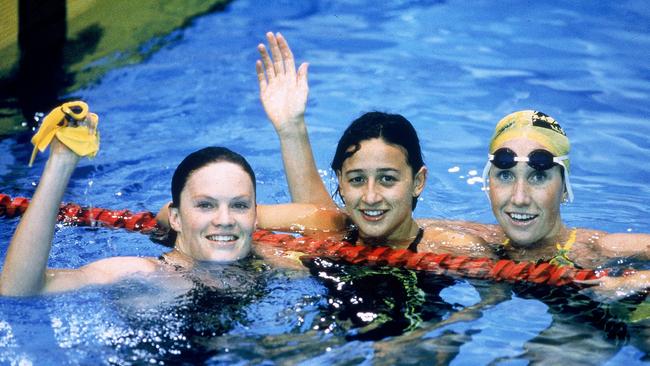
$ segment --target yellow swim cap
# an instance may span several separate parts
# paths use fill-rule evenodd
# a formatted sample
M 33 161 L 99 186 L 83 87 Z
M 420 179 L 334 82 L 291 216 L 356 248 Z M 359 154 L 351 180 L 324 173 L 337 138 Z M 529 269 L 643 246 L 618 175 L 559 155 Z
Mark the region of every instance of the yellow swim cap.
M 556 120 L 542 112 L 530 110 L 524 110 L 509 114 L 499 121 L 496 126 L 494 134 L 490 140 L 489 149 L 489 153 L 491 154 L 506 142 L 513 139 L 521 137 L 527 138 L 537 142 L 554 155 L 559 156 L 568 155 L 570 150 L 570 143 L 564 131 Z M 569 168 L 569 160 L 563 160 L 568 174 Z

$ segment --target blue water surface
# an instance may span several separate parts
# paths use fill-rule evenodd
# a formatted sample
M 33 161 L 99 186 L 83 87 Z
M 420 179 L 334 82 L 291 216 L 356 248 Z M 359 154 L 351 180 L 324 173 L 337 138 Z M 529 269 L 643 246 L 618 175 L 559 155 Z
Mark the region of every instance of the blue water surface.
M 485 163 L 488 139 L 497 120 L 514 110 L 537 109 L 557 118 L 571 139 L 571 178 L 576 200 L 561 211 L 567 225 L 617 232 L 650 232 L 650 164 L 650 68 L 650 7 L 642 0 L 610 2 L 436 1 L 419 0 L 382 2 L 365 0 L 263 1 L 242 0 L 231 3 L 225 11 L 206 15 L 166 37 L 168 44 L 144 62 L 110 71 L 99 82 L 69 96 L 85 99 L 100 117 L 101 151 L 95 159 L 81 161 L 66 192 L 65 201 L 100 207 L 155 211 L 170 199 L 169 184 L 174 168 L 187 153 L 208 145 L 223 145 L 246 155 L 257 174 L 259 203 L 289 202 L 277 136 L 260 106 L 255 72 L 256 48 L 268 30 L 285 34 L 299 62 L 309 62 L 310 95 L 306 117 L 317 164 L 332 191 L 336 186 L 328 167 L 340 134 L 350 121 L 370 109 L 403 114 L 417 127 L 430 176 L 415 216 L 495 223 L 478 177 Z M 608 340 L 604 332 L 554 313 L 543 301 L 517 296 L 487 307 L 477 319 L 424 323 L 411 333 L 372 342 L 346 341 L 342 336 L 314 329 L 326 291 L 314 278 L 281 273 L 269 275 L 266 294 L 245 308 L 250 318 L 208 343 L 217 351 L 210 364 L 387 364 L 522 365 L 538 362 L 555 364 L 558 354 L 577 364 L 640 364 L 645 353 L 632 343 Z M 154 356 L 121 353 L 116 344 L 127 348 L 138 329 L 123 323 L 104 289 L 92 289 L 80 292 L 33 299 L 0 299 L 0 362 L 11 364 L 159 363 Z M 51 267 L 76 267 L 108 255 L 159 255 L 165 249 L 139 235 L 116 230 L 58 227 L 50 260 Z M 31 197 L 46 159 L 40 155 L 32 169 L 25 166 L 32 149 L 25 136 L 0 140 L 0 193 Z M 446 302 L 464 310 L 477 302 L 477 284 L 460 281 L 440 295 Z M 17 219 L 1 219 L 0 224 L 0 254 L 4 255 Z M 447 344 L 441 338 L 462 343 L 446 359 L 438 357 Z M 548 333 L 558 341 L 544 343 Z

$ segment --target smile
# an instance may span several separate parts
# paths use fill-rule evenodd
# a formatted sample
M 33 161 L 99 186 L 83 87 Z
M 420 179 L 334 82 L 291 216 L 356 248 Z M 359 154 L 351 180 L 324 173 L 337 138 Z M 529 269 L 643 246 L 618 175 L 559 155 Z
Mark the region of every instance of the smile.
M 372 221 L 377 221 L 383 218 L 383 217 L 387 211 L 388 210 L 359 210 L 364 218 L 365 220 Z
M 239 237 L 235 235 L 209 235 L 205 237 L 210 241 L 225 242 L 229 242 L 236 241 Z
M 512 213 L 507 213 L 507 214 L 513 221 L 521 223 L 525 223 L 529 222 L 537 217 L 539 215 L 535 215 L 523 213 L 518 213 L 510 212 Z

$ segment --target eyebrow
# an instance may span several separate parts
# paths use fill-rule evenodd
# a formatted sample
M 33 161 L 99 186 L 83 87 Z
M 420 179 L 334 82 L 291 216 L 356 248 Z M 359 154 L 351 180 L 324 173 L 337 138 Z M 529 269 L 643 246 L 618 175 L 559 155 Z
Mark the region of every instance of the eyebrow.
M 400 171 L 397 169 L 393 168 L 380 168 L 376 170 L 381 173 L 391 172 L 398 173 L 399 175 Z M 346 175 L 365 172 L 365 170 L 361 169 L 354 169 L 345 172 Z
M 202 194 L 200 194 L 190 198 L 194 200 L 200 200 L 202 199 L 207 200 L 218 201 L 220 200 L 216 198 L 208 195 Z M 228 201 L 246 200 L 253 201 L 253 195 L 240 195 L 228 199 Z

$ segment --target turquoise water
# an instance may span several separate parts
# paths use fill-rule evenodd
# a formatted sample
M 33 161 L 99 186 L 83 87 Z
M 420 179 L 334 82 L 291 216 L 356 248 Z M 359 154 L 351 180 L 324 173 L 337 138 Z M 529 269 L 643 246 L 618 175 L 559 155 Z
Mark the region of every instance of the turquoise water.
M 496 120 L 517 109 L 538 109 L 558 119 L 572 140 L 572 180 L 577 201 L 562 208 L 567 225 L 621 232 L 650 232 L 649 213 L 650 144 L 649 101 L 650 10 L 642 0 L 612 3 L 488 1 L 405 1 L 383 4 L 372 1 L 275 1 L 235 1 L 222 13 L 209 14 L 167 37 L 169 43 L 145 62 L 109 72 L 99 83 L 77 92 L 101 117 L 102 150 L 95 160 L 79 164 L 64 200 L 92 206 L 154 211 L 169 199 L 169 183 L 173 169 L 184 155 L 205 145 L 224 145 L 245 154 L 258 174 L 258 198 L 261 203 L 288 202 L 277 138 L 258 101 L 254 64 L 257 45 L 267 30 L 281 31 L 290 42 L 297 60 L 310 62 L 310 96 L 307 119 L 317 163 L 330 187 L 334 187 L 328 167 L 338 136 L 350 121 L 369 109 L 400 113 L 412 121 L 420 134 L 429 171 L 429 182 L 415 216 L 495 222 L 477 176 L 484 165 L 487 139 Z M 208 296 L 214 307 L 207 313 L 218 332 L 182 340 L 189 319 L 173 309 L 201 302 L 187 296 L 173 305 L 133 311 L 119 299 L 139 290 L 138 283 L 33 299 L 0 299 L 0 361 L 6 363 L 63 364 L 172 362 L 159 350 L 192 349 L 185 360 L 215 364 L 389 364 L 450 363 L 454 365 L 557 363 L 561 359 L 570 364 L 640 364 L 645 351 L 626 336 L 607 336 L 617 323 L 599 312 L 605 304 L 565 304 L 531 290 L 505 286 L 506 297 L 471 317 L 454 321 L 454 316 L 480 302 L 481 294 L 498 292 L 492 283 L 458 280 L 424 286 L 426 301 L 420 313 L 423 320 L 415 331 L 368 341 L 349 338 L 357 330 L 327 300 L 345 299 L 350 293 L 337 294 L 324 279 L 266 268 L 258 279 L 263 287 L 253 295 Z M 158 255 L 165 250 L 140 235 L 111 230 L 62 227 L 57 230 L 50 265 L 54 267 L 75 267 L 102 257 L 116 255 Z M 0 193 L 31 197 L 45 159 L 41 157 L 31 169 L 26 166 L 31 151 L 26 136 L 0 140 Z M 8 243 L 17 220 L 0 220 L 0 242 Z M 241 302 L 239 308 L 221 312 L 223 303 Z M 579 318 L 582 311 L 596 314 L 590 319 Z M 241 271 L 231 275 L 237 278 L 250 276 Z

